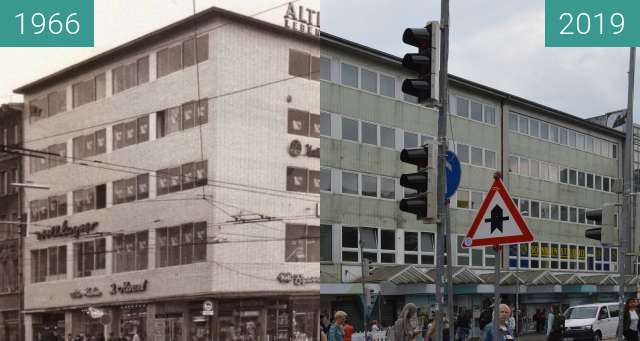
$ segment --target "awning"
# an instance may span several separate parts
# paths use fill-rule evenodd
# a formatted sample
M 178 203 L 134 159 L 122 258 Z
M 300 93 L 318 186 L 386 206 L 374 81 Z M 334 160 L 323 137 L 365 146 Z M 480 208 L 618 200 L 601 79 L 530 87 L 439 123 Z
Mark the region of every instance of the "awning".
M 564 285 L 581 285 L 586 284 L 585 282 L 580 275 L 576 274 L 556 274 L 555 277 L 559 279 L 562 283 Z
M 538 270 L 536 271 L 531 271 L 521 272 L 517 273 L 518 277 L 524 281 L 526 285 L 536 286 L 551 285 L 559 285 L 563 282 L 557 278 L 554 274 L 549 271 L 545 270 Z
M 379 266 L 373 267 L 370 271 L 369 276 L 367 276 L 367 282 L 390 282 L 396 285 L 411 284 L 430 284 L 434 283 L 434 279 L 427 274 L 425 270 L 414 265 L 400 265 L 396 266 Z

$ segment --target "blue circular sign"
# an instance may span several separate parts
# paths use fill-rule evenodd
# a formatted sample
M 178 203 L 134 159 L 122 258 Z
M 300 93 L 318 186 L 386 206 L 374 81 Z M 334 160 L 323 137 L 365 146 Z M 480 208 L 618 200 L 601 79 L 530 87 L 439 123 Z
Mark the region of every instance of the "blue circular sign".
M 450 199 L 457 190 L 460 183 L 461 177 L 461 166 L 456 154 L 451 151 L 447 151 L 447 158 L 445 168 L 446 190 L 446 199 Z

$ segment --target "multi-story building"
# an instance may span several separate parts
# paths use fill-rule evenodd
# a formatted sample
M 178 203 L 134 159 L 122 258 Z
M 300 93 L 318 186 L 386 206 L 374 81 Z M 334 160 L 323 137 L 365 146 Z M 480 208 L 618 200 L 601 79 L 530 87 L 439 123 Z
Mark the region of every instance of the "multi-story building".
M 16 89 L 25 97 L 25 169 L 26 180 L 51 188 L 47 191 L 28 189 L 25 194 L 29 229 L 25 244 L 25 316 L 26 340 L 38 340 L 43 336 L 92 335 L 141 336 L 141 340 L 194 340 L 256 338 L 264 340 L 317 339 L 319 319 L 319 125 L 318 36 L 269 23 L 214 7 Z
M 502 171 L 506 185 L 535 237 L 535 242 L 509 246 L 504 253 L 502 285 L 505 300 L 518 304 L 529 315 L 551 303 L 572 304 L 595 300 L 616 300 L 615 289 L 618 254 L 616 247 L 605 247 L 584 237 L 584 231 L 596 223 L 586 219 L 586 210 L 602 207 L 604 203 L 619 202 L 611 183 L 622 176 L 621 148 L 624 137 L 622 133 L 508 93 L 450 75 L 449 80 L 448 133 L 449 149 L 455 151 L 462 164 L 462 182 L 450 205 L 453 246 L 452 253 L 456 311 L 470 308 L 477 319 L 484 300 L 493 295 L 495 254 L 492 248 L 463 249 L 460 245 L 497 171 Z M 405 194 L 398 180 L 400 174 L 415 172 L 415 168 L 400 162 L 399 152 L 434 140 L 437 133 L 437 111 L 418 105 L 401 91 L 402 80 L 411 76 L 401 67 L 401 58 L 324 33 L 321 37 L 321 198 L 322 204 L 321 227 L 321 310 L 326 313 L 340 309 L 347 311 L 358 328 L 362 328 L 363 312 L 387 325 L 394 322 L 404 302 L 414 302 L 426 312 L 434 301 L 435 253 L 448 251 L 435 249 L 436 229 L 399 210 L 398 202 Z M 370 260 L 367 289 L 373 298 L 370 305 L 363 304 L 360 263 L 364 256 Z
M 21 159 L 19 155 L 5 153 L 3 149 L 0 153 L 0 340 L 15 341 L 21 340 L 21 327 L 20 314 L 22 298 L 22 287 L 20 266 L 21 230 L 20 219 L 21 215 L 20 196 L 21 189 L 10 184 L 21 181 Z M 21 144 L 22 138 L 22 110 L 23 106 L 20 102 L 0 105 L 0 143 L 4 146 L 16 146 Z

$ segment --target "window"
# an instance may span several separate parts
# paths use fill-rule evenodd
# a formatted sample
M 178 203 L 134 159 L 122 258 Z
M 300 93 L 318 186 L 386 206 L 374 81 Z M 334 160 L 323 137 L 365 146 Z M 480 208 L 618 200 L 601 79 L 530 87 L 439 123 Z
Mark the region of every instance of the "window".
M 298 135 L 305 136 L 309 136 L 309 112 L 288 108 L 288 133 Z
M 483 166 L 483 150 L 480 148 L 475 147 L 471 147 L 471 164 L 478 166 Z
M 529 160 L 524 158 L 520 158 L 519 167 L 519 174 L 525 176 L 529 176 Z
M 391 178 L 381 177 L 381 181 L 380 198 L 395 200 L 395 185 L 396 187 L 395 179 Z
M 331 59 L 321 56 L 320 59 L 320 79 L 331 81 Z
M 588 152 L 593 152 L 594 150 L 594 140 L 592 136 L 588 136 L 588 134 L 585 139 L 585 150 Z
M 518 117 L 517 115 L 513 113 L 509 113 L 509 129 L 512 131 L 517 132 L 518 130 Z
M 377 142 L 378 134 L 378 126 L 374 124 L 366 122 L 361 122 L 362 139 L 362 143 L 368 144 L 376 146 L 378 145 L 378 140 Z
M 496 118 L 495 107 L 488 106 L 484 106 L 484 122 L 493 125 L 497 124 L 496 123 Z
M 484 151 L 485 159 L 485 166 L 489 168 L 496 169 L 496 154 L 494 151 L 486 150 Z
M 570 207 L 569 210 L 569 221 L 574 223 L 578 222 L 578 213 L 577 208 L 573 207 Z
M 560 144 L 567 145 L 568 143 L 567 129 L 563 128 L 560 128 L 559 133 L 559 140 Z
M 362 184 L 362 195 L 365 196 L 373 197 L 377 197 L 377 177 L 363 174 L 362 176 L 361 174 Z
M 587 173 L 586 176 L 586 184 L 587 188 L 593 189 L 594 187 L 594 175 L 590 173 Z
M 48 104 L 46 98 L 40 98 L 29 101 L 29 109 L 28 107 L 30 122 L 34 122 L 41 119 L 48 117 Z
M 74 243 L 74 256 L 75 268 L 74 277 L 86 277 L 104 273 L 106 263 L 105 259 L 106 253 L 106 241 L 103 237 L 99 239 L 86 242 Z
M 469 116 L 469 100 L 460 97 L 456 97 L 456 101 L 457 115 L 466 118 L 470 117 Z
M 547 140 L 549 139 L 549 124 L 544 122 L 540 122 L 540 138 Z
M 123 91 L 141 84 L 143 84 L 149 81 L 149 61 L 147 55 L 128 64 L 117 67 L 112 70 L 112 85 L 113 95 Z
M 519 119 L 519 132 L 523 134 L 528 134 L 529 132 L 529 122 L 528 118 L 522 117 L 524 116 L 520 116 Z
M 602 190 L 602 177 L 598 175 L 595 175 L 594 184 L 595 189 L 598 190 Z
M 470 159 L 469 150 L 469 146 L 467 145 L 461 144 L 457 144 L 457 149 L 456 147 L 457 153 L 459 155 L 457 155 L 461 163 L 469 163 Z
M 535 160 L 530 160 L 530 176 L 533 177 L 538 178 L 540 175 L 540 170 L 539 161 Z
M 457 199 L 457 202 L 456 207 L 458 208 L 462 208 L 466 209 L 470 208 L 469 191 L 463 190 L 459 190 L 456 195 Z
M 471 209 L 479 209 L 483 199 L 483 193 L 473 191 L 475 192 L 471 192 Z
M 97 99 L 104 98 L 106 95 L 106 91 L 105 84 L 106 78 L 104 73 L 86 81 L 77 83 L 72 86 L 72 90 L 73 96 L 72 96 L 74 108 L 82 105 L 88 103 L 95 101 Z
M 157 188 L 157 196 L 188 189 L 195 187 L 199 187 L 207 185 L 208 181 L 208 175 L 207 160 L 198 162 L 188 163 L 177 167 L 159 170 L 156 172 Z M 192 182 L 195 175 L 195 183 Z M 304 187 L 306 192 L 306 182 Z
M 198 222 L 194 223 L 188 223 L 177 226 L 156 229 L 156 259 L 158 267 L 163 267 L 187 264 L 206 261 L 207 249 L 207 227 L 206 222 Z
M 408 132 L 404 132 L 404 148 L 414 148 L 419 147 L 418 136 L 417 134 Z
M 559 142 L 558 129 L 560 129 L 556 126 L 552 125 L 550 125 L 550 132 L 549 130 L 550 140 L 553 142 L 559 143 L 557 142 Z
M 56 247 L 50 247 L 46 249 L 32 250 L 31 253 L 31 279 L 33 283 L 42 282 L 52 280 L 64 279 L 66 276 L 66 263 L 67 261 L 66 246 L 60 246 Z
M 530 208 L 530 216 L 535 218 L 539 218 L 540 216 L 540 202 L 536 201 L 531 201 Z
M 470 119 L 482 122 L 483 121 L 483 117 L 482 104 L 472 101 L 470 101 Z
M 131 178 L 115 181 L 113 183 L 113 205 L 145 199 L 149 197 L 149 174 L 142 174 Z M 190 180 L 192 188 L 193 186 L 194 178 L 192 173 Z
M 331 183 L 331 169 L 327 168 L 321 168 L 320 171 L 320 183 L 321 191 L 325 191 L 330 192 L 332 184 Z
M 390 97 L 395 98 L 395 92 L 396 88 L 395 83 L 395 78 L 388 76 L 384 75 L 380 75 L 380 94 L 386 96 Z
M 286 224 L 285 245 L 285 262 L 316 262 L 320 261 L 320 226 L 310 226 L 298 224 Z
M 48 115 L 53 116 L 59 113 L 66 111 L 66 92 L 65 88 L 60 90 L 49 93 L 47 97 L 48 105 Z
M 585 173 L 579 171 L 578 174 L 578 186 L 584 187 L 585 185 Z
M 560 220 L 564 222 L 568 221 L 568 207 L 566 206 L 560 206 Z
M 568 184 L 568 179 L 569 171 L 567 168 L 561 168 L 560 171 L 560 183 Z
M 319 79 L 320 68 L 320 64 L 319 57 L 313 56 L 306 52 L 290 49 L 289 58 L 289 74 L 293 76 L 298 77 L 315 80 Z
M 183 64 L 182 57 L 182 43 L 174 46 L 163 49 L 157 52 L 157 77 L 159 78 L 182 69 Z
M 356 88 L 358 87 L 358 67 L 349 64 L 343 63 L 341 65 L 341 83 L 344 85 Z
M 530 135 L 534 137 L 539 137 L 539 124 L 540 122 L 534 119 L 531 119 L 530 122 Z
M 518 172 L 518 158 L 514 156 L 510 156 L 509 159 L 509 171 L 517 174 Z
M 580 150 L 584 150 L 585 146 L 585 135 L 581 134 L 578 133 L 576 136 L 576 147 Z
M 576 146 L 576 132 L 572 130 L 568 130 L 568 145 L 575 148 Z
M 559 180 L 559 169 L 557 166 L 553 165 L 549 165 L 549 180 L 553 182 L 558 182 Z
M 333 250 L 332 227 L 331 225 L 320 225 L 320 262 L 329 262 L 333 260 L 332 254 Z
M 123 272 L 139 270 L 143 270 L 148 268 L 148 231 L 126 234 L 120 234 L 113 237 L 113 272 Z
M 332 129 L 331 124 L 331 114 L 325 112 L 321 112 L 320 117 L 320 129 L 321 135 L 330 137 Z
M 395 129 L 382 126 L 380 126 L 380 138 L 381 146 L 393 149 L 395 149 Z
M 378 74 L 375 72 L 362 68 L 361 71 L 361 89 L 369 91 L 377 94 L 378 90 Z
M 610 179 L 606 177 L 603 177 L 602 190 L 606 192 L 608 192 L 610 189 Z
M 559 206 L 555 204 L 551 204 L 551 216 L 550 214 L 551 220 L 559 220 Z
M 89 210 L 105 208 L 106 206 L 106 185 L 101 185 L 85 189 L 73 191 L 74 209 L 73 213 L 78 213 Z
M 529 200 L 527 200 L 521 199 L 519 203 L 520 209 L 521 214 L 526 217 L 530 215 Z
M 74 159 L 82 159 L 93 156 L 105 153 L 106 151 L 106 129 L 103 129 L 87 135 L 77 137 L 73 139 L 73 155 Z
M 357 195 L 361 192 L 359 190 L 358 179 L 358 175 L 359 174 L 342 171 L 342 193 L 345 194 L 352 194 Z
M 342 139 L 358 142 L 359 141 L 358 126 L 358 121 L 344 117 L 342 117 Z
M 197 102 L 187 102 L 180 106 L 170 108 L 157 112 L 156 119 L 157 139 L 173 133 L 191 128 L 208 122 L 208 99 L 204 98 Z M 147 141 L 149 132 L 148 129 L 148 118 L 144 118 L 146 122 L 139 122 L 138 127 L 139 131 L 137 136 L 142 136 L 142 141 L 138 137 L 139 142 Z M 305 129 L 306 128 L 308 132 L 309 125 L 309 118 L 307 117 Z M 115 145 L 115 135 L 116 133 L 114 129 L 114 147 Z M 133 129 L 133 126 L 126 126 L 130 129 Z
M 550 204 L 544 202 L 540 204 L 540 218 L 545 219 L 549 219 L 550 217 Z
M 577 171 L 572 169 L 570 169 L 569 172 L 569 184 L 574 185 L 578 184 L 577 183 Z

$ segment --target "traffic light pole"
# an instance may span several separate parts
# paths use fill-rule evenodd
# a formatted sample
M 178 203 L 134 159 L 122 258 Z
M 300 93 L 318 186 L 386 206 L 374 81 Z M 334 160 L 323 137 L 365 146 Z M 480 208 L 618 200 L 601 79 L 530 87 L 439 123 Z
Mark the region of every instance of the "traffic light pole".
M 441 18 L 440 22 L 441 36 L 440 46 L 439 95 L 438 140 L 438 179 L 437 190 L 438 196 L 437 204 L 438 220 L 437 227 L 438 245 L 436 278 L 436 298 L 438 301 L 438 308 L 436 312 L 437 334 L 437 341 L 443 341 L 443 324 L 442 315 L 444 304 L 444 298 L 442 294 L 443 283 L 444 259 L 444 251 L 445 240 L 447 243 L 447 249 L 448 265 L 450 270 L 453 262 L 452 256 L 453 252 L 451 245 L 451 234 L 447 225 L 448 211 L 445 205 L 446 185 L 445 173 L 446 157 L 448 148 L 447 141 L 447 119 L 448 85 L 449 21 L 449 0 L 441 0 Z M 453 304 L 452 298 L 453 294 L 451 279 L 448 283 L 449 287 L 449 309 L 450 329 L 449 333 L 451 341 L 454 334 L 452 310 Z
M 633 106 L 634 86 L 635 64 L 635 47 L 630 47 L 630 56 L 628 82 L 628 101 L 625 124 L 625 144 L 623 161 L 623 181 L 624 189 L 623 202 L 622 223 L 619 229 L 619 235 L 620 247 L 618 253 L 620 280 L 619 278 L 619 297 L 620 311 L 623 311 L 624 305 L 625 283 L 625 265 L 628 259 L 627 250 L 630 227 L 632 220 L 632 214 L 631 199 L 633 188 L 633 176 L 632 172 L 633 158 Z M 623 341 L 622 328 L 622 313 L 618 325 L 618 340 Z

